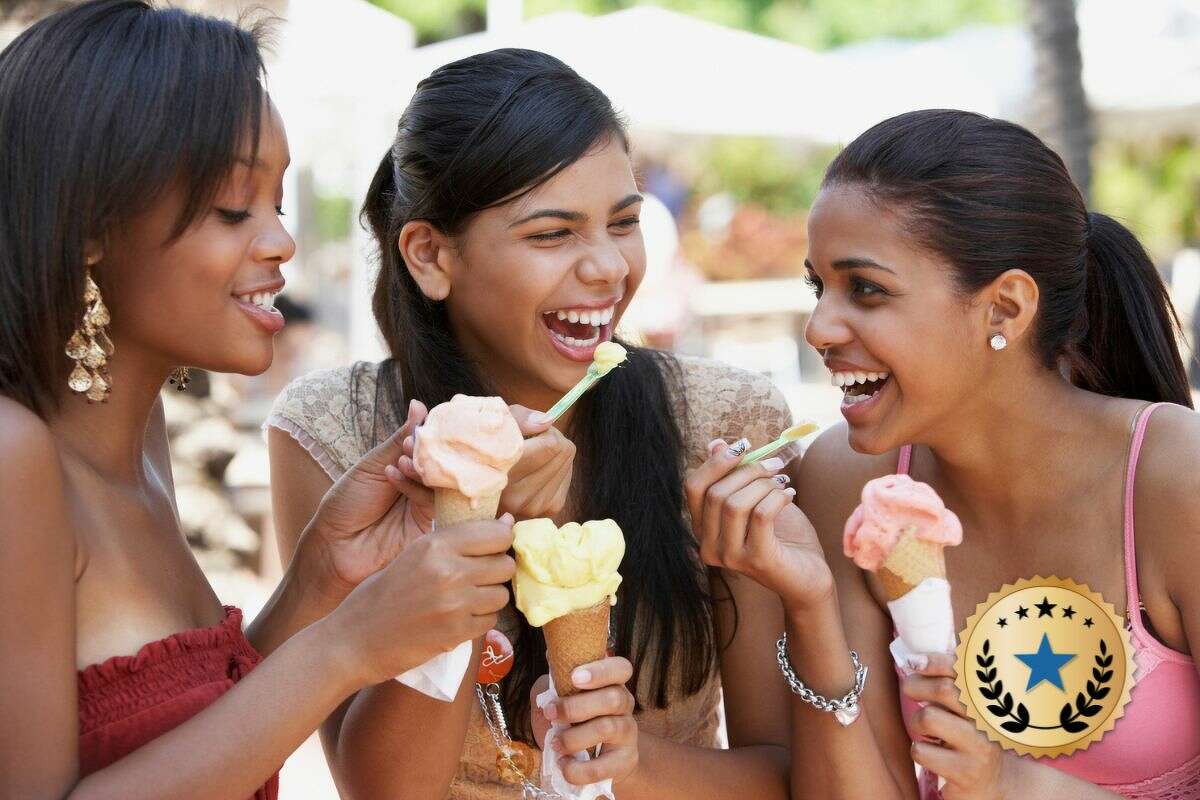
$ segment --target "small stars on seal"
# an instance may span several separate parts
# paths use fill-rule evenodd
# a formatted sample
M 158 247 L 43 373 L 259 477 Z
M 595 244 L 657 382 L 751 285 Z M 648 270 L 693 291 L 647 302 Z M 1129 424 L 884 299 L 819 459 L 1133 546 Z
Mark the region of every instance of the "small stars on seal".
M 1039 611 L 1038 618 L 1047 617 L 1052 617 L 1052 609 L 1058 606 L 1057 604 L 1049 603 L 1048 597 L 1044 596 L 1042 603 L 1034 604 Z
M 1022 606 L 1017 609 L 1016 614 L 1020 619 L 1024 619 L 1028 618 L 1029 610 Z
M 1067 607 L 1063 609 L 1062 616 L 1066 619 L 1071 619 L 1076 613 L 1071 606 L 1067 606 Z
M 1092 618 L 1085 618 L 1083 623 L 1085 627 L 1091 628 L 1094 624 Z
M 998 621 L 998 626 L 1002 628 L 1006 627 L 1007 626 L 1007 622 L 1006 618 L 1000 618 Z

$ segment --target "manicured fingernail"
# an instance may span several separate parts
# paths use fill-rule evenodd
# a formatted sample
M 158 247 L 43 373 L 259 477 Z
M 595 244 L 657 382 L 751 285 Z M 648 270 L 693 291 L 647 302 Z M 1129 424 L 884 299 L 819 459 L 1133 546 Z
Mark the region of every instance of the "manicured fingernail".
M 796 493 L 796 488 L 789 487 L 783 491 L 790 497 L 795 497 Z
M 414 414 L 417 408 L 417 399 L 411 399 L 408 408 L 408 413 L 411 417 Z
M 506 525 L 510 526 L 514 524 L 515 520 L 511 513 L 506 512 L 500 517 L 498 521 Z
M 590 671 L 586 669 L 581 668 L 575 670 L 572 674 L 572 681 L 577 688 L 585 688 L 587 684 L 589 684 L 592 679 L 592 675 Z
M 919 671 L 927 668 L 929 661 L 928 656 L 920 654 L 905 656 L 905 665 L 909 670 Z
M 559 713 L 557 704 L 553 703 L 550 703 L 543 708 L 543 713 L 547 720 L 553 721 L 558 718 Z
M 536 425 L 542 425 L 551 422 L 551 419 L 549 415 L 543 412 L 532 412 L 528 418 L 530 423 Z
M 387 477 L 395 480 L 400 477 L 400 473 L 397 467 L 391 465 L 387 465 L 384 470 Z
M 551 746 L 553 750 L 557 753 L 564 753 L 564 747 L 557 736 L 551 742 Z
M 773 476 L 773 480 L 783 487 L 786 487 L 790 481 L 790 477 L 784 474 Z
M 727 449 L 727 455 L 732 458 L 741 456 L 746 451 L 749 446 L 749 441 L 743 437 Z
M 768 471 L 773 472 L 783 468 L 785 463 L 781 458 L 773 457 L 764 460 L 760 462 L 762 467 Z

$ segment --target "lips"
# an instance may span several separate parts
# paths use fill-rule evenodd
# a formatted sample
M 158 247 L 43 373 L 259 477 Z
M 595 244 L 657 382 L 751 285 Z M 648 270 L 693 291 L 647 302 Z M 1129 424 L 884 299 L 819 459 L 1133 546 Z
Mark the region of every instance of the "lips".
M 590 362 L 596 348 L 602 343 L 611 340 L 616 308 L 616 302 L 597 308 L 583 307 L 565 308 L 543 313 L 541 319 L 551 343 L 561 354 L 574 361 Z

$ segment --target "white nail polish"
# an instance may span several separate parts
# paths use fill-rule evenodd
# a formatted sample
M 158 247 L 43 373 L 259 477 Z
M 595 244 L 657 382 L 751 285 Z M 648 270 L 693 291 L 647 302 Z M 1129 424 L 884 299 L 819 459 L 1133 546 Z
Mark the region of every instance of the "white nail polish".
M 781 458 L 775 457 L 764 459 L 764 460 L 760 462 L 763 468 L 770 472 L 773 472 L 783 468 L 785 463 Z
M 906 657 L 905 662 L 905 666 L 912 671 L 920 671 L 928 667 L 929 660 L 926 655 L 914 654 Z

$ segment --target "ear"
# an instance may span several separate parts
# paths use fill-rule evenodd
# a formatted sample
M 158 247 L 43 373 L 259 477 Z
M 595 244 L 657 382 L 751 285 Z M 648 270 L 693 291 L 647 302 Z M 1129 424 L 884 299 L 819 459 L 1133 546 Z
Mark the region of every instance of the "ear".
M 427 220 L 413 220 L 404 225 L 398 238 L 398 247 L 407 268 L 424 295 L 435 302 L 444 300 L 451 294 L 452 274 L 460 261 L 457 252 L 449 237 Z
M 987 318 L 986 323 L 987 336 L 1000 332 L 1011 345 L 1032 331 L 1033 322 L 1036 317 L 1040 294 L 1035 280 L 1024 270 L 1010 269 L 996 278 L 985 292 Z M 979 343 L 986 346 L 986 340 Z

